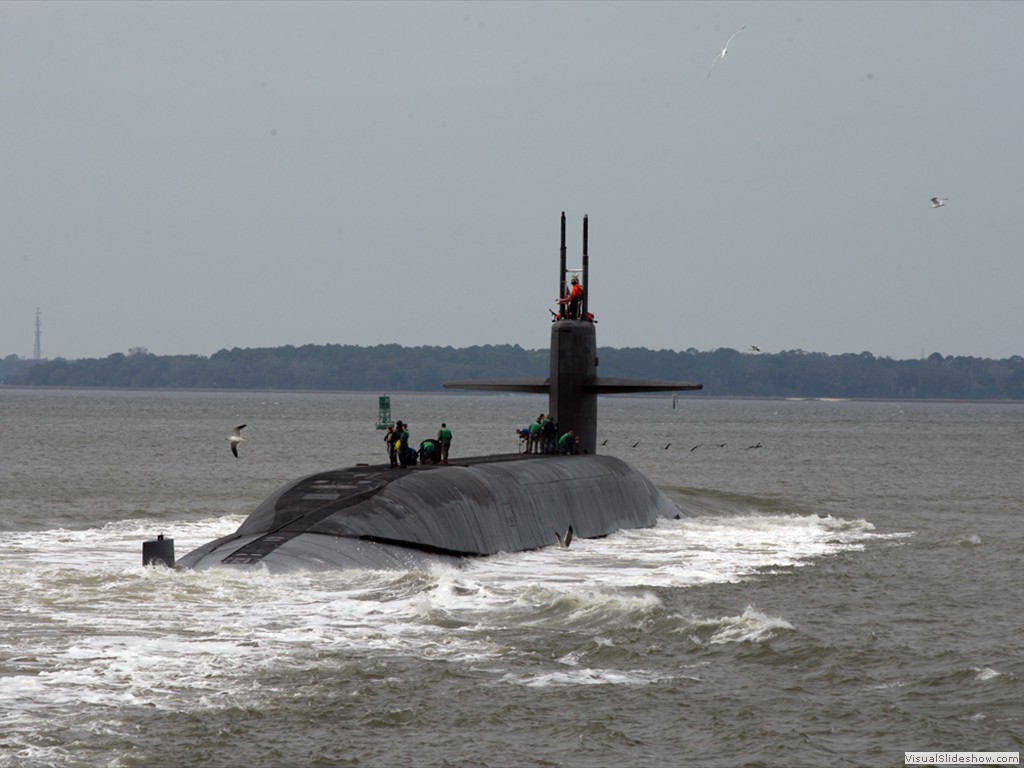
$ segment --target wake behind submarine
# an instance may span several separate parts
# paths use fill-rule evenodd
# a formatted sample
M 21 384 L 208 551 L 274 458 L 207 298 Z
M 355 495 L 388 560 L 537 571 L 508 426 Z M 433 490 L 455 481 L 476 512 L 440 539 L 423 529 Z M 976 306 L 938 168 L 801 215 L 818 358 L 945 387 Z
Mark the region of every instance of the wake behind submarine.
M 694 390 L 703 388 L 700 383 L 606 378 L 597 375 L 596 330 L 584 291 L 581 301 L 574 302 L 551 322 L 550 372 L 547 378 L 448 382 L 446 388 L 545 393 L 560 434 L 573 430 L 578 438 L 578 455 L 514 454 L 457 459 L 446 465 L 419 464 L 396 472 L 386 464 L 330 470 L 287 483 L 261 504 L 234 533 L 205 544 L 179 559 L 180 568 L 261 567 L 271 572 L 341 569 L 415 569 L 437 562 L 461 566 L 470 558 L 558 545 L 570 527 L 577 538 L 603 537 L 623 528 L 653 527 L 659 518 L 680 518 L 681 510 L 645 476 L 616 457 L 596 455 L 598 394 Z M 558 295 L 566 297 L 566 218 L 562 216 Z M 583 286 L 589 286 L 588 219 L 583 217 Z

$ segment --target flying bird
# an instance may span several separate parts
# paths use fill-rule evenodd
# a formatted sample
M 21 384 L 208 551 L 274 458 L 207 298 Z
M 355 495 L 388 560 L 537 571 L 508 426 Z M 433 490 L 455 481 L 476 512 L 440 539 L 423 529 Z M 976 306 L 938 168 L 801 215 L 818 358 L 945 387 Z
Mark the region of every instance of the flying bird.
M 758 346 L 754 345 L 750 345 L 750 351 L 753 352 L 760 352 L 761 350 Z
M 237 426 L 229 437 L 232 453 L 237 459 L 238 455 L 238 443 L 244 440 L 240 434 L 241 430 L 247 425 L 243 424 L 244 425 Z
M 571 524 L 567 529 L 564 537 L 556 531 L 555 536 L 561 549 L 568 549 L 571 543 L 573 536 L 573 527 Z
M 748 446 L 747 449 L 758 449 L 763 447 L 762 442 L 760 441 L 759 440 L 757 444 Z
M 638 446 L 639 442 L 640 441 L 636 441 L 631 447 L 635 448 L 636 447 Z
M 664 449 L 668 449 L 671 445 L 671 443 L 669 443 L 664 446 Z
M 736 36 L 745 29 L 745 25 L 743 25 L 734 33 L 730 37 L 721 51 L 712 62 L 707 77 L 710 78 L 711 72 L 718 61 L 726 56 L 728 52 L 728 47 Z
M 697 444 L 690 449 L 690 453 L 694 451 L 703 445 L 704 444 Z
M 930 201 L 932 209 L 933 208 L 943 207 L 948 199 L 948 198 L 931 197 Z

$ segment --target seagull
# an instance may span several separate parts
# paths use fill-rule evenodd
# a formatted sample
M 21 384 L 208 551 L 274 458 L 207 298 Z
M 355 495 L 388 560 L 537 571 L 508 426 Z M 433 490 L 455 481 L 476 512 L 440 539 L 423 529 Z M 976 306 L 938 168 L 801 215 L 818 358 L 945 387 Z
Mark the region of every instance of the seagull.
M 759 440 L 757 444 L 748 446 L 747 449 L 758 449 L 763 447 L 762 442 L 760 441 Z
M 671 443 L 668 443 L 664 448 L 664 449 L 668 449 L 671 445 Z
M 559 545 L 563 549 L 568 549 L 572 540 L 574 531 L 571 524 L 567 529 L 564 537 L 556 531 L 555 535 Z
M 630 447 L 636 448 L 639 443 L 639 441 L 637 441 Z
M 756 345 L 750 345 L 750 351 L 753 352 L 759 352 L 762 350 Z
M 948 198 L 931 197 L 930 201 L 932 209 L 933 208 L 943 207 L 948 199 Z
M 707 77 L 710 78 L 713 69 L 717 61 L 725 57 L 728 52 L 728 46 L 737 35 L 745 29 L 745 25 L 743 25 L 736 32 L 731 35 L 726 44 L 721 51 L 712 62 Z
M 247 426 L 244 424 L 236 427 L 228 439 L 230 440 L 232 453 L 237 459 L 238 455 L 238 443 L 244 440 L 240 435 L 241 430 Z
M 692 452 L 703 445 L 704 444 L 697 444 L 690 449 L 690 452 Z

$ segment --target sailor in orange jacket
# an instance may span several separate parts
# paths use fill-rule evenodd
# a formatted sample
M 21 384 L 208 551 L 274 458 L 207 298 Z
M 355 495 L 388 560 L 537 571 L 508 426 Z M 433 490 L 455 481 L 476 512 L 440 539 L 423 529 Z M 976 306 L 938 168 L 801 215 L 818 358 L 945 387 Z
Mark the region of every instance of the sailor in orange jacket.
M 565 297 L 558 300 L 559 305 L 569 305 L 565 316 L 572 319 L 579 319 L 582 314 L 582 307 L 583 289 L 579 282 L 579 278 L 574 275 L 571 279 L 571 285 Z

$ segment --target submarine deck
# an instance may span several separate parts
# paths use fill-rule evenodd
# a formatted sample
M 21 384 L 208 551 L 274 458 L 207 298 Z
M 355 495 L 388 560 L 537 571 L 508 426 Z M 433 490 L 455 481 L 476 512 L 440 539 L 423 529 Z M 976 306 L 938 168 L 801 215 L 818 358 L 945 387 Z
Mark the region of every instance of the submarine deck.
M 616 457 L 594 455 L 508 454 L 461 458 L 447 465 L 425 464 L 395 470 L 385 463 L 322 471 L 284 485 L 263 502 L 234 533 L 198 549 L 183 558 L 186 566 L 214 560 L 225 565 L 271 565 L 275 559 L 299 559 L 316 564 L 341 561 L 379 564 L 392 561 L 395 548 L 454 559 L 551 546 L 570 524 L 579 538 L 603 537 L 619 529 L 653 526 L 659 517 L 677 517 L 681 511 L 648 480 Z M 377 554 L 368 554 L 371 544 Z
M 354 504 L 377 493 L 392 482 L 416 473 L 450 470 L 457 467 L 469 468 L 485 464 L 531 460 L 569 458 L 558 454 L 534 454 L 521 453 L 479 456 L 450 460 L 448 464 L 418 464 L 404 468 L 395 468 L 387 464 L 360 464 L 350 467 L 327 470 L 302 478 L 290 484 L 285 492 L 287 508 L 292 517 L 305 517 L 310 522 L 308 515 L 329 505 L 332 513 L 348 505 L 346 500 Z

